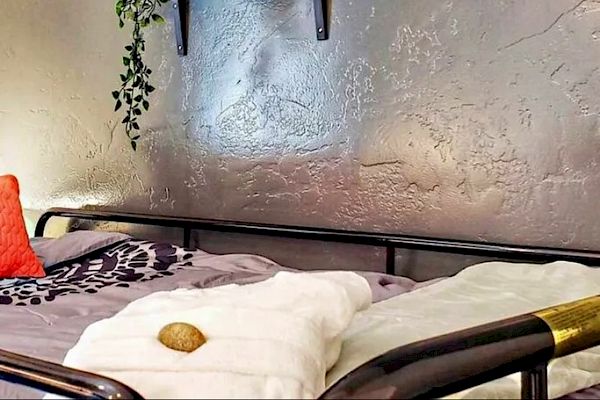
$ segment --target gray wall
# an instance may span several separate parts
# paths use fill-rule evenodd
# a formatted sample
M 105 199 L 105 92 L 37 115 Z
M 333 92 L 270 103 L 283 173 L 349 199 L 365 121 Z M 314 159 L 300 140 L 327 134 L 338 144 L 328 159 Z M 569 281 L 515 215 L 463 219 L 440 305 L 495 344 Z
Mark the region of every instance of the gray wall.
M 191 0 L 190 55 L 181 59 L 175 54 L 172 24 L 154 29 L 149 35 L 148 62 L 155 69 L 152 112 L 143 119 L 144 138 L 135 154 L 129 149 L 109 92 L 119 86 L 120 58 L 129 34 L 117 29 L 113 0 L 0 0 L 0 172 L 14 172 L 21 180 L 24 206 L 35 209 L 57 206 L 103 205 L 133 211 L 357 229 L 600 249 L 597 199 L 600 194 L 598 166 L 600 159 L 600 2 L 596 0 L 332 0 L 331 40 L 316 42 L 311 0 Z M 322 246 L 307 252 L 305 245 L 257 244 L 238 237 L 228 237 L 229 249 L 263 252 L 287 264 L 314 267 L 381 267 L 381 253 L 366 249 Z M 444 269 L 457 261 L 446 258 L 425 263 L 429 271 Z M 214 236 L 202 237 L 201 245 L 215 251 L 224 251 Z M 432 272 L 416 272 L 406 253 L 402 265 L 420 278 Z

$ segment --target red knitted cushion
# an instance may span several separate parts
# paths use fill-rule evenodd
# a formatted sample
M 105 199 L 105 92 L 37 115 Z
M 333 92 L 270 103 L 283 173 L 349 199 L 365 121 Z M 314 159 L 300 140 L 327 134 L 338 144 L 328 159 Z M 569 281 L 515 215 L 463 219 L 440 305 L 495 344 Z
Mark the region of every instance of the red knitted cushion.
M 45 276 L 44 270 L 42 265 L 31 248 L 23 217 L 22 210 L 19 198 L 19 187 L 17 179 L 13 176 L 7 175 L 5 176 L 0 176 L 0 278 L 21 277 L 41 277 Z

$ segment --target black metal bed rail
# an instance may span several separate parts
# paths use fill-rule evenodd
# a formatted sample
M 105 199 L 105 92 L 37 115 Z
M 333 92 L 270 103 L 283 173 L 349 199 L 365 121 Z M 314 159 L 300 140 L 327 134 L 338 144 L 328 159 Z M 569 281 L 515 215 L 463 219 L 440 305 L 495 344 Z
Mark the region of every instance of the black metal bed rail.
M 120 222 L 167 227 L 183 228 L 183 243 L 187 248 L 190 244 L 191 230 L 196 229 L 223 232 L 238 233 L 299 239 L 366 245 L 386 248 L 386 273 L 395 274 L 395 249 L 400 248 L 489 257 L 519 261 L 548 262 L 561 260 L 577 262 L 589 265 L 600 265 L 600 253 L 588 250 L 566 249 L 494 243 L 438 238 L 322 228 L 207 219 L 171 216 L 160 216 L 121 212 L 70 209 L 66 208 L 51 208 L 42 214 L 35 227 L 35 236 L 43 236 L 46 224 L 53 217 L 67 217 L 101 221 Z
M 547 364 L 551 359 L 565 356 L 600 344 L 600 295 L 573 302 L 443 335 L 395 348 L 355 369 L 328 389 L 319 399 L 378 399 L 439 398 L 518 372 L 522 372 L 521 399 L 548 399 L 547 384 Z M 75 398 L 98 399 L 143 399 L 140 394 L 122 383 L 100 376 L 41 360 L 0 350 L 0 379 Z
M 62 366 L 62 365 L 6 351 L 0 349 L 0 379 L 10 382 L 23 385 L 51 393 L 74 398 L 101 399 L 143 400 L 142 396 L 129 387 L 119 382 L 106 377 Z
M 436 337 L 393 349 L 355 369 L 331 387 L 322 395 L 320 399 L 435 398 L 447 396 L 514 373 L 521 372 L 521 399 L 548 399 L 547 382 L 547 365 L 550 360 L 600 345 L 600 295 L 542 310 Z

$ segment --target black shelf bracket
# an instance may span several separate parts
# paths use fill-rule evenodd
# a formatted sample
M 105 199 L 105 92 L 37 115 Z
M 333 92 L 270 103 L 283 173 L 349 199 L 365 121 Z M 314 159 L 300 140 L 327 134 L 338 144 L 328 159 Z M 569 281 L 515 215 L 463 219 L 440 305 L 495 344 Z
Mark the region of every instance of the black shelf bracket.
M 183 56 L 187 55 L 188 49 L 189 9 L 189 0 L 171 0 L 171 5 L 173 13 L 174 28 L 178 55 Z M 316 30 L 317 40 L 327 40 L 329 37 L 328 16 L 329 0 L 314 0 L 314 7 Z
M 183 56 L 187 55 L 188 41 L 188 25 L 189 5 L 188 0 L 171 0 L 171 5 L 173 9 L 173 15 L 175 35 L 178 55 Z
M 328 21 L 328 8 L 329 2 L 326 0 L 314 0 L 314 8 L 316 28 L 317 40 L 327 40 L 329 36 Z

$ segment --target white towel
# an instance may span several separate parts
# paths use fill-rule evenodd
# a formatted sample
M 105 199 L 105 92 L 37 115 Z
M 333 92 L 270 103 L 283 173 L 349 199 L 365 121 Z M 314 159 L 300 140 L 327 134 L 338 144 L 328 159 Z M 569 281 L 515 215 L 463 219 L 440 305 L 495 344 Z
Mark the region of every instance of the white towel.
M 339 357 L 342 333 L 349 324 L 356 312 L 367 308 L 371 302 L 371 292 L 366 279 L 350 272 L 297 273 L 281 272 L 263 282 L 244 286 L 232 285 L 208 289 L 180 289 L 169 292 L 158 292 L 133 302 L 113 317 L 94 323 L 86 329 L 75 346 L 67 354 L 64 365 L 93 372 L 116 379 L 130 386 L 147 398 L 315 398 L 324 391 L 326 373 Z M 172 322 L 186 322 L 199 328 L 207 338 L 207 342 L 191 354 L 168 349 L 157 340 L 158 333 L 163 326 Z

